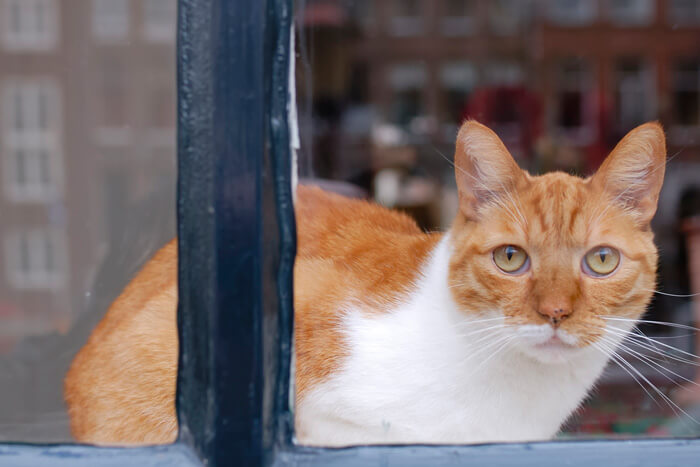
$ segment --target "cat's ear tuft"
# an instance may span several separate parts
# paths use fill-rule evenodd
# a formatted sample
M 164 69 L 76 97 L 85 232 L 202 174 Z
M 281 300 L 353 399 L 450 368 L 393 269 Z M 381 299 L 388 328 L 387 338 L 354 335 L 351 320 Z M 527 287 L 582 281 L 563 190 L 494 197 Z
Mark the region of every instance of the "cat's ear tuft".
M 603 163 L 592 179 L 593 185 L 596 189 L 607 191 L 613 198 L 612 199 L 635 217 L 640 225 L 648 225 L 656 212 L 657 204 L 663 181 L 666 161 L 666 146 L 664 133 L 660 124 L 654 122 L 641 125 L 629 132 L 617 145 Z
M 459 196 L 459 202 L 462 213 L 469 219 L 474 220 L 478 218 L 480 208 L 509 191 L 513 190 L 524 177 L 523 171 L 519 168 L 499 137 L 489 128 L 473 120 L 468 120 L 462 126 L 457 137 L 455 157 L 455 173 Z

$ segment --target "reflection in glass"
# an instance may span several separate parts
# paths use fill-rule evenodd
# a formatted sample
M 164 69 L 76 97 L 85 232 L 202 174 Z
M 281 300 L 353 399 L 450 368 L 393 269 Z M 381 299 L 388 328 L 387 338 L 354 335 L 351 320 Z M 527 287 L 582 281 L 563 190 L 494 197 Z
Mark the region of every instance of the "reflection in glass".
M 0 366 L 0 440 L 43 442 L 71 441 L 63 399 L 62 380 L 71 360 L 113 300 L 148 257 L 174 235 L 175 191 L 175 0 L 0 0 L 0 149 Z

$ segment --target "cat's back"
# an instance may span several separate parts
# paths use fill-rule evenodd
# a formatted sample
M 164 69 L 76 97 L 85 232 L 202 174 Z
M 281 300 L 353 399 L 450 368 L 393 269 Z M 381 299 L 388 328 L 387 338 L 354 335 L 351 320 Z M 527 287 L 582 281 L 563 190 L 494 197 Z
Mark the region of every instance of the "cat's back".
M 314 187 L 300 186 L 297 192 L 296 214 L 297 222 L 298 248 L 294 274 L 296 365 L 297 399 L 303 398 L 310 389 L 334 374 L 347 356 L 348 347 L 343 332 L 343 313 L 350 305 L 363 308 L 369 314 L 389 313 L 399 298 L 415 289 L 421 268 L 440 238 L 440 234 L 425 234 L 409 216 L 367 201 L 347 198 Z
M 110 307 L 107 313 L 92 333 L 87 343 L 76 356 L 65 378 L 64 393 L 70 417 L 71 433 L 80 442 L 134 444 L 173 442 L 178 431 L 175 413 L 175 381 L 177 369 L 178 346 L 176 320 L 177 294 L 177 241 L 172 240 L 158 252 L 134 278 Z

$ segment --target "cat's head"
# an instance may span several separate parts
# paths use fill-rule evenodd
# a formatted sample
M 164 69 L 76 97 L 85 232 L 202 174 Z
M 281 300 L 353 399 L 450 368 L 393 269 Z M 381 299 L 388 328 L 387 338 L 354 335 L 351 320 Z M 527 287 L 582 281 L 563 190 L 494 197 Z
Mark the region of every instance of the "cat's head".
M 476 319 L 503 316 L 504 327 L 494 326 L 495 337 L 544 362 L 563 362 L 585 349 L 607 349 L 627 331 L 646 309 L 654 289 L 658 254 L 654 245 L 650 222 L 655 212 L 664 174 L 666 154 L 664 132 L 659 124 L 647 123 L 633 130 L 622 139 L 595 174 L 585 179 L 558 172 L 534 177 L 520 169 L 496 134 L 478 122 L 468 121 L 461 127 L 456 144 L 455 164 L 460 208 L 451 232 L 452 252 L 449 273 L 450 290 L 462 310 Z

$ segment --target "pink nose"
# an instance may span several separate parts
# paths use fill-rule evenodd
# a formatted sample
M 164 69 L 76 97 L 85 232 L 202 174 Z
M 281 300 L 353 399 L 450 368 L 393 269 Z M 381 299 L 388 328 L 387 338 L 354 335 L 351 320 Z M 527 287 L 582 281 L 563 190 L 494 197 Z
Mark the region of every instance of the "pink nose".
M 554 306 L 544 305 L 539 307 L 538 313 L 546 319 L 555 327 L 559 326 L 560 323 L 571 314 L 571 307 L 564 308 L 559 306 Z

